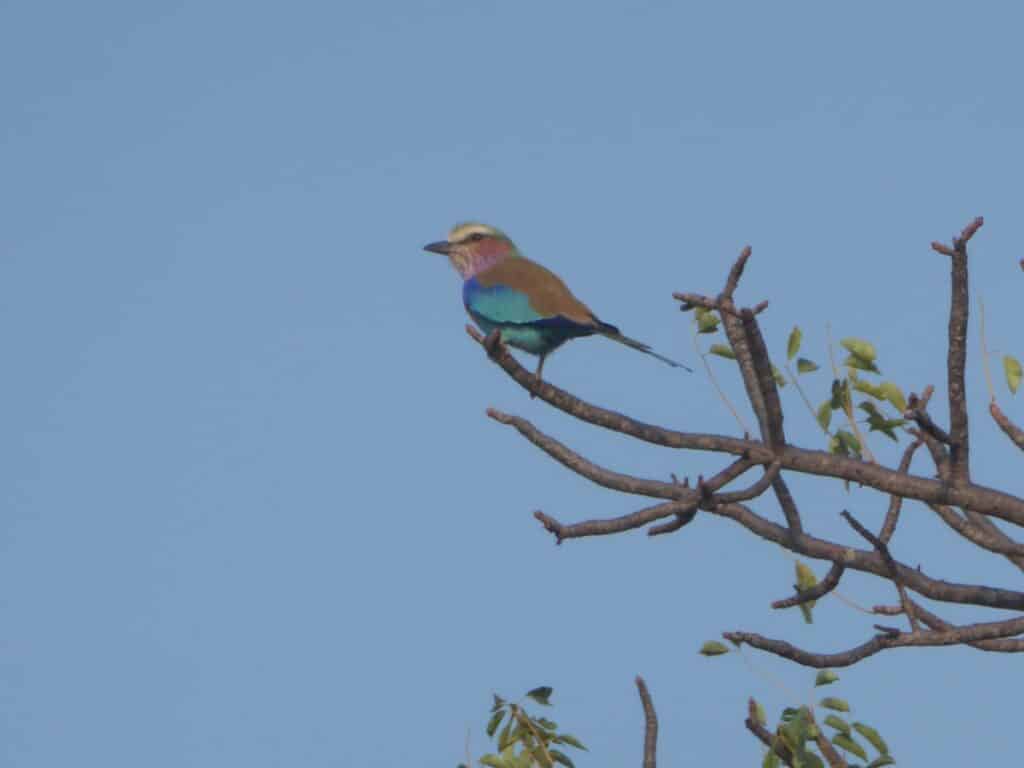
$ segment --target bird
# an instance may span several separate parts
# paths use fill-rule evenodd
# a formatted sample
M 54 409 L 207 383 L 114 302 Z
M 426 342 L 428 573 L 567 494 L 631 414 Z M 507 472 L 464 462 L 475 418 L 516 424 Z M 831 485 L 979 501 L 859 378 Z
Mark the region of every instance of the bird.
M 622 334 L 616 326 L 604 322 L 585 304 L 574 295 L 560 277 L 542 265 L 523 256 L 512 240 L 502 230 L 477 222 L 459 223 L 450 231 L 446 240 L 430 243 L 423 250 L 447 256 L 453 268 L 463 277 L 463 302 L 469 315 L 486 335 L 498 330 L 502 343 L 539 357 L 535 375 L 540 380 L 547 357 L 570 339 L 599 335 L 651 356 L 671 366 L 693 372 L 688 366 L 654 352 L 650 346 Z

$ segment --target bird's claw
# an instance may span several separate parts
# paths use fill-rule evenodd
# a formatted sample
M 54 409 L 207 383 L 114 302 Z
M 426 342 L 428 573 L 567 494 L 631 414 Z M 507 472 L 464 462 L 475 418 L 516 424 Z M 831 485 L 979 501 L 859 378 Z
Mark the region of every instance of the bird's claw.
M 494 357 L 500 353 L 501 349 L 501 335 L 499 330 L 493 330 L 484 338 L 483 345 L 489 356 Z

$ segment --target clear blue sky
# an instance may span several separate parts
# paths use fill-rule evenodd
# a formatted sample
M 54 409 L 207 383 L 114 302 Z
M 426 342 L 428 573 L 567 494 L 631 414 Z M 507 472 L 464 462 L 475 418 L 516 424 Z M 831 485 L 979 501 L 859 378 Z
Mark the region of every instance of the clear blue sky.
M 593 749 L 578 765 L 639 764 L 642 718 L 631 679 L 645 674 L 661 715 L 664 765 L 756 765 L 761 751 L 741 728 L 748 694 L 772 712 L 806 692 L 813 673 L 757 655 L 706 660 L 695 649 L 724 629 L 757 630 L 819 650 L 839 650 L 869 638 L 873 619 L 828 599 L 813 626 L 767 605 L 791 590 L 792 560 L 725 521 L 702 517 L 680 534 L 651 541 L 641 534 L 555 546 L 529 515 L 538 507 L 566 521 L 627 513 L 645 502 L 592 487 L 483 415 L 489 405 L 523 415 L 601 463 L 653 477 L 714 471 L 721 460 L 656 449 L 581 425 L 524 395 L 465 338 L 458 280 L 441 258 L 419 250 L 462 218 L 478 218 L 504 227 L 530 255 L 556 269 L 602 317 L 663 351 L 694 362 L 689 326 L 669 296 L 673 290 L 716 291 L 742 245 L 755 246 L 741 298 L 773 301 L 763 323 L 778 356 L 794 322 L 805 327 L 807 353 L 824 364 L 824 327 L 876 341 L 885 373 L 909 390 L 942 382 L 948 265 L 927 246 L 984 213 L 971 273 L 988 303 L 991 347 L 1019 353 L 1024 112 L 1019 12 L 982 4 L 327 2 L 7 3 L 0 4 L 0 344 L 3 350 L 0 511 L 0 764 L 14 766 L 455 766 L 469 726 L 477 756 L 492 689 L 510 696 L 541 683 L 555 686 L 555 716 Z M 904 765 L 1002 764 L 1018 746 L 1020 660 L 956 649 L 884 654 L 842 675 L 858 717 L 881 726 Z M 688 376 L 601 340 L 582 340 L 549 360 L 548 377 L 592 401 L 681 428 L 736 433 L 704 375 Z M 952 580 L 1020 584 L 1020 572 L 976 559 L 922 506 L 909 503 L 893 546 L 898 557 Z M 837 519 L 842 507 L 877 526 L 884 503 L 865 492 L 794 480 L 809 530 L 862 545 Z M 987 420 L 978 355 L 969 368 L 977 477 L 1021 493 L 1019 459 Z M 822 439 L 793 391 L 785 390 L 790 436 L 816 446 Z M 893 599 L 887 586 L 851 576 L 843 594 L 866 605 Z M 828 387 L 824 372 L 807 384 L 818 400 Z M 728 362 L 715 367 L 738 396 Z

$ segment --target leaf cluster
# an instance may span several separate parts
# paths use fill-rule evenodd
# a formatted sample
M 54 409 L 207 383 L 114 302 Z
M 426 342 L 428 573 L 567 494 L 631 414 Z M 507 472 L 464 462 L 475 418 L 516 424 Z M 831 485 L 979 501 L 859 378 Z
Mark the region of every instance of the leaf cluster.
M 852 758 L 857 758 L 865 763 L 851 763 L 849 768 L 877 768 L 895 764 L 885 740 L 874 727 L 858 721 L 852 722 L 836 713 L 848 714 L 851 710 L 850 704 L 844 699 L 828 695 L 818 701 L 817 708 L 829 711 L 821 723 L 829 730 L 822 731 L 815 718 L 815 706 L 788 707 L 783 710 L 772 733 L 771 741 L 762 760 L 762 768 L 778 768 L 784 764 L 779 752 L 790 755 L 788 763 L 793 768 L 823 768 L 828 763 L 822 751 L 821 741 L 826 740 Z M 822 670 L 817 673 L 814 683 L 815 687 L 834 684 L 840 679 L 832 670 Z M 752 715 L 762 727 L 767 725 L 764 709 L 758 702 L 752 701 Z M 863 741 L 876 753 L 872 760 Z
M 480 765 L 492 768 L 553 768 L 558 765 L 574 768 L 574 762 L 558 747 L 570 747 L 580 750 L 587 749 L 574 735 L 558 731 L 557 723 L 544 717 L 535 717 L 525 710 L 521 703 L 512 703 L 495 694 L 490 716 L 486 729 L 487 736 L 495 740 L 497 752 L 486 754 L 478 760 Z M 550 699 L 553 692 L 551 687 L 541 686 L 527 692 L 525 697 L 543 706 L 551 706 Z M 458 768 L 468 768 L 463 765 Z

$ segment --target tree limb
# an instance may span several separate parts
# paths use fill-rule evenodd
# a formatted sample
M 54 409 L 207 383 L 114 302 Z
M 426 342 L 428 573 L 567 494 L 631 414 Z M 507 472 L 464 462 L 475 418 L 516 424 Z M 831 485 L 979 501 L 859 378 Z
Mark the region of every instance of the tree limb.
M 768 464 L 778 457 L 784 470 L 836 478 L 871 487 L 880 491 L 926 502 L 945 503 L 1000 518 L 1024 526 L 1024 500 L 1003 492 L 975 484 L 953 487 L 934 479 L 905 474 L 853 458 L 786 445 L 777 456 L 760 441 L 711 434 L 682 432 L 648 424 L 586 402 L 526 371 L 500 343 L 489 353 L 494 361 L 526 390 L 559 409 L 583 421 L 651 443 L 667 447 L 746 456 L 756 463 Z M 468 332 L 482 345 L 484 338 L 476 329 L 468 328 Z
M 943 646 L 967 644 L 979 641 L 1010 637 L 1024 632 L 1024 617 L 1005 621 L 973 624 L 939 631 L 922 631 L 915 633 L 885 633 L 877 635 L 870 640 L 847 651 L 830 654 L 808 652 L 784 641 L 767 638 L 755 633 L 739 632 L 725 632 L 722 636 L 731 642 L 750 646 L 812 668 L 835 668 L 848 666 L 887 649 L 901 647 Z

